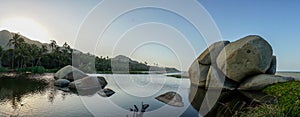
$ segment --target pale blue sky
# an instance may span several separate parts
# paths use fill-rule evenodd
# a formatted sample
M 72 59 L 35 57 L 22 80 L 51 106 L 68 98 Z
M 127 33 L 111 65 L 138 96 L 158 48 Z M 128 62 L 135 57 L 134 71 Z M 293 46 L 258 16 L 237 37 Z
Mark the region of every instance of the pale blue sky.
M 107 37 L 100 42 L 93 52 L 99 55 L 110 56 L 117 54 L 124 54 L 140 61 L 148 61 L 149 64 L 158 63 L 163 66 L 174 66 L 180 69 L 186 70 L 194 57 L 188 46 L 192 46 L 198 56 L 207 46 L 201 36 L 190 23 L 174 13 L 159 9 L 147 8 L 138 10 L 127 13 L 114 22 L 108 30 Z M 214 20 L 220 31 L 223 39 L 233 41 L 250 34 L 258 34 L 267 40 L 273 46 L 274 54 L 278 57 L 278 70 L 286 70 L 299 71 L 300 65 L 299 61 L 300 57 L 298 50 L 300 50 L 299 42 L 300 32 L 300 7 L 298 7 L 300 1 L 293 0 L 289 1 L 255 0 L 248 1 L 232 0 L 221 1 L 213 0 L 199 0 L 199 2 L 208 12 Z M 45 41 L 52 39 L 57 40 L 59 44 L 66 42 L 73 45 L 81 23 L 87 15 L 101 0 L 10 0 L 0 0 L 0 29 L 7 29 L 1 22 L 8 22 L 10 18 L 26 17 L 32 19 L 47 31 L 48 39 L 36 39 Z M 134 41 L 149 42 L 152 38 L 156 38 L 165 43 L 159 44 L 151 42 L 141 47 L 134 47 L 127 41 L 135 37 Z M 119 38 L 111 39 L 114 35 L 125 33 L 124 31 L 128 32 L 117 42 Z M 146 37 L 141 31 L 151 31 L 152 33 Z M 190 7 L 180 3 L 181 8 L 189 9 Z M 91 38 L 97 41 L 97 38 L 88 36 L 89 32 L 87 32 L 86 38 Z M 106 13 L 110 13 L 115 8 L 108 8 Z M 117 47 L 110 46 L 111 43 L 115 43 Z M 110 52 L 112 49 L 116 50 L 114 54 Z M 133 46 L 141 46 L 140 42 Z M 96 24 L 102 21 L 92 21 Z M 145 37 L 145 39 L 137 39 L 141 37 Z M 91 51 L 89 48 L 83 51 Z M 89 47 L 88 43 L 83 46 Z M 197 10 L 193 12 L 197 15 Z M 178 58 L 182 59 L 179 63 Z M 177 58 L 174 56 L 182 56 Z M 91 29 L 91 31 L 98 29 Z

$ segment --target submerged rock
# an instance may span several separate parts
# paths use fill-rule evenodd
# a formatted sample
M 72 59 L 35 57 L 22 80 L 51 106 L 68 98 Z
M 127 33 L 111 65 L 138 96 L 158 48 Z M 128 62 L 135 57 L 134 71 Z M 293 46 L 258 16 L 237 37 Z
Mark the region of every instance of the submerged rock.
M 267 86 L 273 84 L 283 82 L 291 81 L 295 80 L 294 78 L 290 77 L 286 77 L 275 75 L 265 74 L 261 74 L 259 75 L 254 76 L 247 78 L 244 82 L 243 81 L 240 85 L 238 89 L 241 90 L 261 90 Z
M 271 61 L 273 52 L 272 48 L 268 42 L 261 37 L 254 35 L 250 35 L 252 36 L 248 36 L 236 41 L 229 44 L 221 51 L 217 58 L 217 65 L 222 72 L 229 78 L 237 82 L 241 82 L 245 77 L 253 75 L 261 74 L 266 72 L 270 66 Z
M 55 73 L 54 77 L 57 79 L 66 79 L 70 81 L 72 81 L 80 79 L 85 77 L 87 76 L 89 75 L 87 75 L 83 72 L 76 68 L 70 65 L 69 65 L 67 66 L 66 66 L 61 69 Z
M 112 89 L 108 88 L 104 88 L 106 89 L 101 89 L 97 92 L 100 96 L 105 97 L 109 97 L 115 93 Z
M 54 84 L 55 86 L 60 87 L 68 87 L 69 83 L 70 83 L 70 81 L 66 79 L 59 79 L 55 81 Z
M 183 101 L 182 103 L 182 98 L 178 93 L 171 91 L 172 92 L 168 92 L 158 96 L 159 97 L 154 98 L 166 104 L 177 107 L 183 107 L 184 105 Z

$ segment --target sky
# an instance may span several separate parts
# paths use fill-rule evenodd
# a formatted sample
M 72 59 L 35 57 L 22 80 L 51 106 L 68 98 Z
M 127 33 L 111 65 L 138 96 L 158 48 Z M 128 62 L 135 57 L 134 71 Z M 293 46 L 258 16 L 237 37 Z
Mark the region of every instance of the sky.
M 178 2 L 174 2 L 168 3 L 168 0 L 155 2 L 137 0 L 136 5 L 145 6 L 126 11 L 126 7 L 134 6 L 134 0 L 125 1 L 103 0 L 71 0 L 0 0 L 0 30 L 5 29 L 14 32 L 18 32 L 32 39 L 44 42 L 54 39 L 61 45 L 65 42 L 69 43 L 73 47 L 85 52 L 89 52 L 101 56 L 106 56 L 113 57 L 119 54 L 127 55 L 131 58 L 142 62 L 147 61 L 150 65 L 159 64 L 159 66 L 164 66 L 175 67 L 182 70 L 187 70 L 191 63 L 211 42 L 207 40 L 206 35 L 214 35 L 215 41 L 220 40 L 225 40 L 234 41 L 242 37 L 252 34 L 260 35 L 272 45 L 274 54 L 277 58 L 278 70 L 283 71 L 300 71 L 300 56 L 296 50 L 300 50 L 299 42 L 300 32 L 300 7 L 298 7 L 300 1 L 293 0 L 286 2 L 282 1 L 264 0 L 253 0 L 249 1 L 231 0 L 222 1 L 214 0 L 205 0 Z M 197 28 L 196 24 L 201 24 L 201 30 Z M 217 31 L 211 24 L 211 22 L 215 24 Z M 162 6 L 162 8 L 154 7 L 152 6 Z M 191 21 L 189 16 L 193 16 Z M 212 21 L 205 20 L 210 18 Z

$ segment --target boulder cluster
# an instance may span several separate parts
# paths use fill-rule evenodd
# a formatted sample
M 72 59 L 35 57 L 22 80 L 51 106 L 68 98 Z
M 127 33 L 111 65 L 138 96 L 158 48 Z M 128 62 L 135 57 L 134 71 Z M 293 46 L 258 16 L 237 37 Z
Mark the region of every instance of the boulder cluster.
M 223 88 L 231 90 L 239 89 L 240 90 L 260 90 L 266 86 L 272 84 L 280 82 L 284 82 L 294 80 L 294 78 L 286 77 L 279 76 L 275 75 L 276 71 L 276 56 L 273 55 L 273 50 L 270 44 L 265 40 L 261 37 L 256 35 L 250 35 L 233 42 L 226 41 L 222 41 L 214 43 L 207 48 L 192 64 L 189 69 L 189 75 L 192 86 L 193 85 L 206 88 Z
M 83 72 L 76 68 L 70 65 L 64 67 L 55 73 L 54 78 L 57 79 L 54 83 L 55 86 L 64 91 L 75 91 L 81 95 L 89 95 L 97 93 L 101 96 L 106 97 L 108 97 L 114 94 L 115 92 L 112 90 L 104 87 L 107 85 L 107 82 L 104 77 L 100 76 L 89 76 Z

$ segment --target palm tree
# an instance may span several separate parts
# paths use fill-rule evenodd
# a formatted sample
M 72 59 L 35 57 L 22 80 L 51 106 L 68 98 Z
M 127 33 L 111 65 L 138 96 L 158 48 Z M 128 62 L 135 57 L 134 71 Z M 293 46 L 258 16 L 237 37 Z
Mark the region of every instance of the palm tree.
M 11 38 L 13 39 L 10 39 L 7 45 L 10 46 L 8 47 L 14 46 L 13 54 L 12 59 L 12 66 L 11 64 L 12 68 L 14 68 L 14 64 L 15 54 L 16 49 L 20 48 L 20 47 L 25 41 L 24 40 L 18 32 L 17 34 L 13 34 L 15 35 Z
M 41 60 L 41 58 L 45 55 L 48 50 L 46 45 L 42 45 L 42 48 L 39 48 L 38 51 L 38 59 L 36 63 L 36 67 L 37 66 L 40 64 Z
M 51 42 L 49 45 L 51 49 L 52 53 L 55 48 L 56 50 L 57 44 L 55 40 L 50 40 Z
M 1 45 L 0 48 L 0 67 L 2 67 L 2 59 L 4 51 Z

